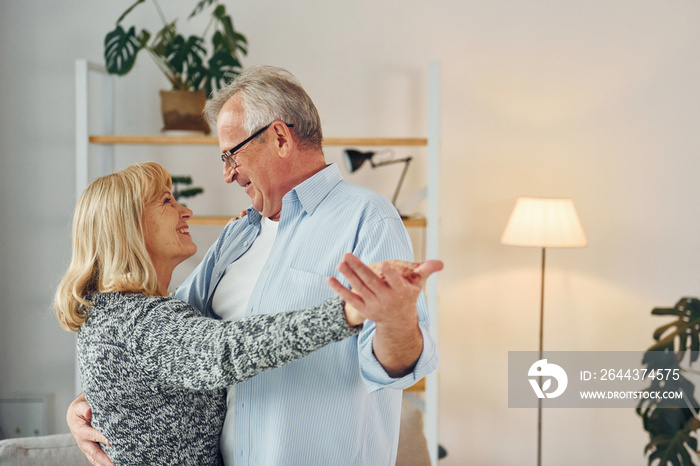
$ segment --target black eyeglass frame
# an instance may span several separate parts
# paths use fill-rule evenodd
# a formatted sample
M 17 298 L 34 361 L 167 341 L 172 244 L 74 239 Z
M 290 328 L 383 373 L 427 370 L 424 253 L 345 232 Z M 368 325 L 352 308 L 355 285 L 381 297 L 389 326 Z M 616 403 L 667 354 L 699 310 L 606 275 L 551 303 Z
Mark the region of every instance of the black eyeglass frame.
M 266 130 L 274 123 L 274 121 L 269 124 L 261 128 L 255 132 L 250 136 L 237 145 L 231 149 L 226 151 L 221 154 L 221 160 L 225 163 L 227 163 L 235 168 L 237 167 L 237 163 L 235 159 L 235 153 L 245 146 L 248 143 L 264 132 Z M 285 123 L 286 127 L 292 128 L 294 124 Z

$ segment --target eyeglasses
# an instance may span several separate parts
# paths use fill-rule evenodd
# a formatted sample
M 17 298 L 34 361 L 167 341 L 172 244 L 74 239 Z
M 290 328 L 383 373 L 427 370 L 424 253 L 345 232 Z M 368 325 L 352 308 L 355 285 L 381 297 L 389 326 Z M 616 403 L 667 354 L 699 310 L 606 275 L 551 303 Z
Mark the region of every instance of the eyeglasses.
M 235 159 L 235 154 L 248 143 L 258 136 L 271 126 L 272 122 L 271 123 L 261 128 L 255 132 L 250 136 L 240 143 L 231 149 L 222 153 L 221 158 L 222 162 L 230 164 L 234 169 L 237 167 L 237 163 Z M 293 124 L 284 123 L 290 128 L 294 126 Z

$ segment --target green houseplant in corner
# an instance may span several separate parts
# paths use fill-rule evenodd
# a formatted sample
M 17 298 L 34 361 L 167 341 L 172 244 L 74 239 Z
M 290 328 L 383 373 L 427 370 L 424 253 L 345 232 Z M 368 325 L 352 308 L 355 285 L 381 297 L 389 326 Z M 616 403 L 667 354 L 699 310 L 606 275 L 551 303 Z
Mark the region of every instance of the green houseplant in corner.
M 650 442 L 646 445 L 645 452 L 648 456 L 648 464 L 658 466 L 685 466 L 697 464 L 698 456 L 698 442 L 696 433 L 700 427 L 698 416 L 698 403 L 694 395 L 694 385 L 686 376 L 699 373 L 689 367 L 698 360 L 700 348 L 700 299 L 684 297 L 673 308 L 654 308 L 651 315 L 675 316 L 676 320 L 657 328 L 652 337 L 657 341 L 645 352 L 642 363 L 651 371 L 678 374 L 678 378 L 672 377 L 652 377 L 650 386 L 645 391 L 652 392 L 664 391 L 683 392 L 683 399 L 646 398 L 639 403 L 636 412 L 642 417 L 644 429 L 650 434 Z
M 107 72 L 122 76 L 130 72 L 140 51 L 146 50 L 172 85 L 172 91 L 161 91 L 161 106 L 164 122 L 164 130 L 195 130 L 210 134 L 209 125 L 201 118 L 201 111 L 210 93 L 233 79 L 242 68 L 239 56 L 247 54 L 247 38 L 235 30 L 231 17 L 227 14 L 225 5 L 216 0 L 200 0 L 187 19 L 192 18 L 207 9 L 211 9 L 211 18 L 202 34 L 185 37 L 177 31 L 177 20 L 167 21 L 157 0 L 152 0 L 164 26 L 154 35 L 144 28 L 137 31 L 135 26 L 126 27 L 121 24 L 127 15 L 147 0 L 136 0 L 117 20 L 115 29 L 107 33 L 104 42 L 104 55 Z M 193 103 L 169 103 L 169 98 L 184 98 L 192 99 Z M 192 114 L 185 113 L 185 109 L 191 109 Z

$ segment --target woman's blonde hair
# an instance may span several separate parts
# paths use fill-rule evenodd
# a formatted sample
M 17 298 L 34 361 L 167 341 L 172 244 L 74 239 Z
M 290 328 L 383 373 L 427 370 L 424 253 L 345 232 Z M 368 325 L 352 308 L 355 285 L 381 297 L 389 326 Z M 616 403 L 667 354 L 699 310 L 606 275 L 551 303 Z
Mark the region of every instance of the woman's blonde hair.
M 100 178 L 91 183 L 81 196 L 75 209 L 72 234 L 72 259 L 67 271 L 60 283 L 56 292 L 54 303 L 60 325 L 67 330 L 77 332 L 86 319 L 85 308 L 93 305 L 85 298 L 89 293 L 127 291 L 153 296 L 157 294 L 157 278 L 154 266 L 145 246 L 142 227 L 143 206 L 157 197 L 164 186 L 171 189 L 171 178 L 166 169 L 155 162 L 146 162 L 132 165 L 121 171 Z

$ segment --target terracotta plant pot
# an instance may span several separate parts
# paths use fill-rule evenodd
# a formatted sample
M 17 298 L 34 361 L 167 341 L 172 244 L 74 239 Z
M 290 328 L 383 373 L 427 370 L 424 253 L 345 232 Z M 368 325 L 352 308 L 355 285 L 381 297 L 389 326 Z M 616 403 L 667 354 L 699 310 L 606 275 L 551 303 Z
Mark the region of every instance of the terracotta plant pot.
M 161 109 L 164 126 L 161 131 L 180 130 L 198 131 L 208 135 L 211 131 L 208 123 L 203 119 L 202 114 L 206 101 L 206 95 L 204 90 L 196 91 L 169 90 L 160 90 L 161 104 Z

